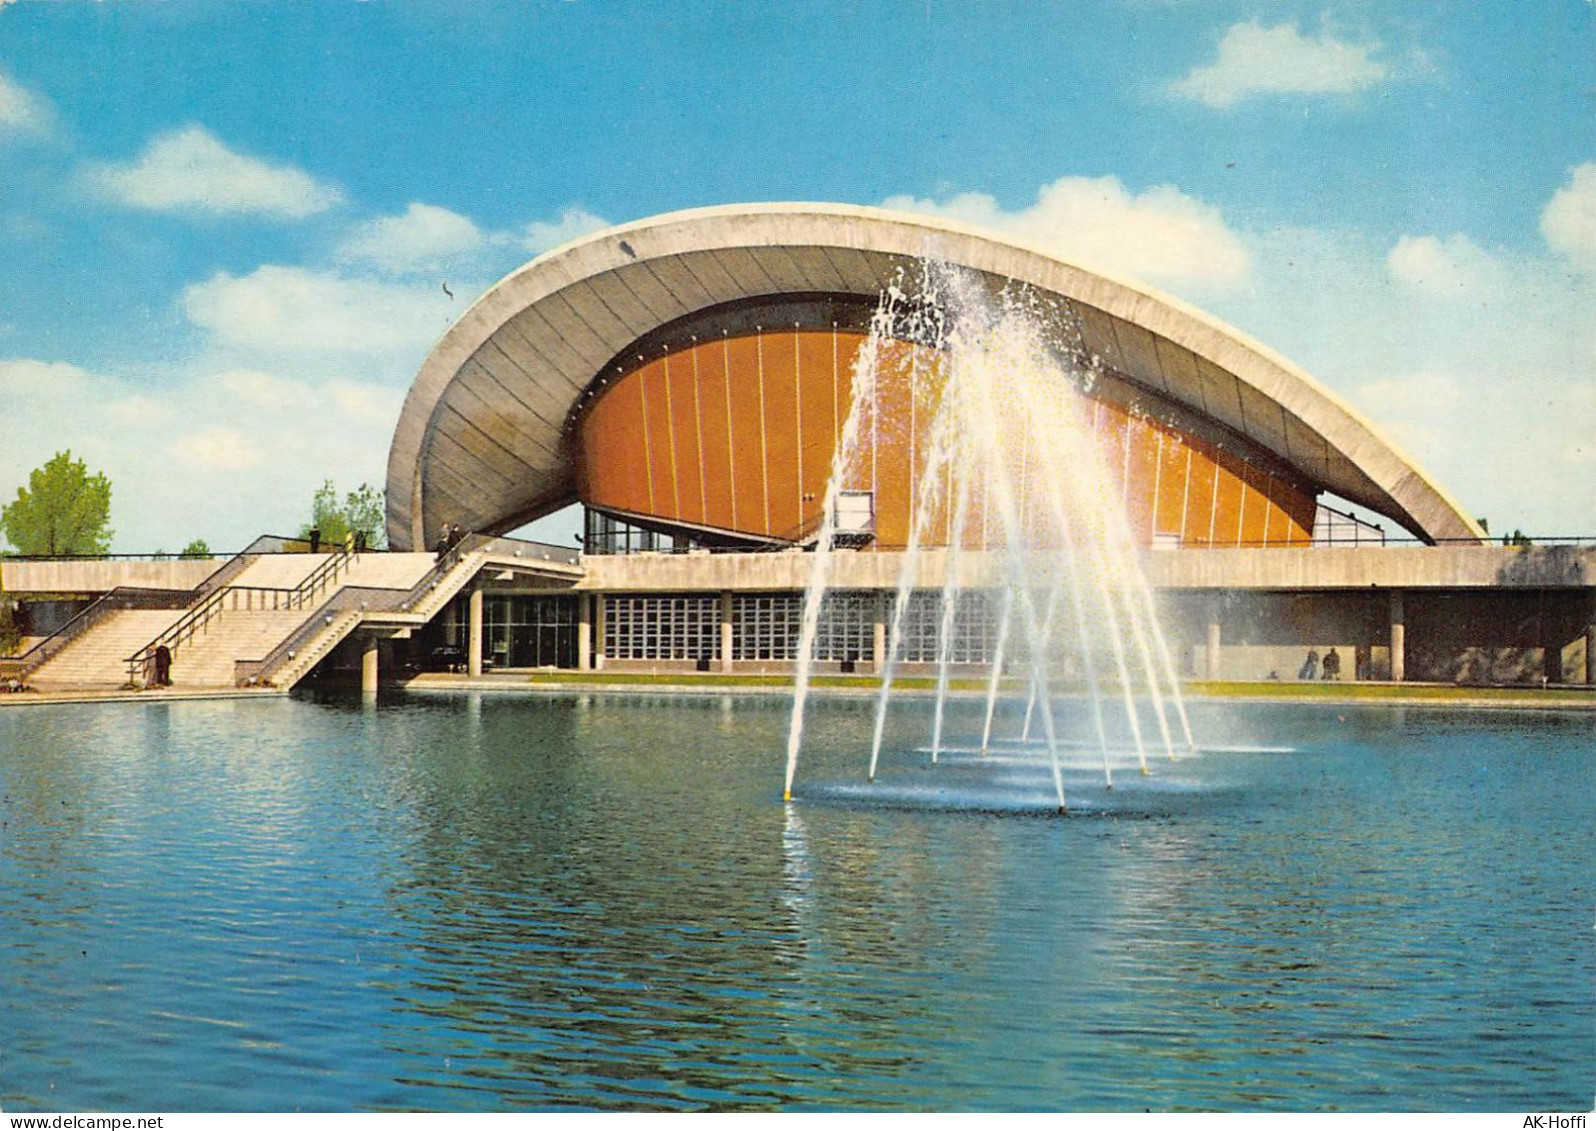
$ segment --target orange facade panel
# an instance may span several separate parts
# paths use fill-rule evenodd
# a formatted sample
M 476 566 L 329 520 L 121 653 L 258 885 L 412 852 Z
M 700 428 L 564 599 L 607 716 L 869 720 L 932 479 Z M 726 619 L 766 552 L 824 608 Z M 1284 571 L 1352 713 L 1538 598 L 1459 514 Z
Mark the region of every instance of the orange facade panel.
M 802 474 L 799 426 L 801 422 L 797 350 L 793 333 L 789 330 L 764 333 L 758 337 L 765 466 L 769 493 L 767 534 L 795 540 L 803 535 L 800 480 Z
M 764 536 L 771 534 L 769 499 L 767 439 L 764 421 L 764 388 L 762 379 L 760 343 L 755 336 L 722 340 L 728 378 L 726 389 L 730 414 L 731 456 L 730 462 L 733 492 L 734 529 Z
M 579 419 L 577 448 L 582 500 L 590 506 L 686 526 L 775 539 L 799 539 L 817 529 L 834 454 L 853 403 L 853 372 L 865 335 L 853 329 L 783 328 L 693 342 L 640 364 L 609 382 Z M 1009 501 L 1027 530 L 1049 529 L 1048 488 L 1087 473 L 1072 462 L 1097 458 L 1112 492 L 1123 502 L 1133 539 L 1141 545 L 1299 545 L 1310 541 L 1316 495 L 1245 461 L 1233 452 L 1107 401 L 1093 398 L 1081 404 L 1079 418 L 1091 435 L 1086 449 L 1073 449 L 1061 438 L 1035 434 L 1027 414 L 1016 411 L 1005 477 L 1013 484 Z M 908 343 L 889 340 L 879 345 L 874 398 L 859 418 L 859 451 L 842 486 L 872 492 L 877 548 L 907 546 L 918 506 L 916 488 L 930 463 L 942 379 L 940 354 Z M 967 546 L 986 545 L 1001 532 L 1000 491 L 975 478 L 964 501 L 960 540 Z M 947 544 L 954 536 L 956 478 L 950 465 L 929 497 L 920 535 L 928 545 Z
M 695 351 L 663 358 L 667 391 L 667 403 L 671 410 L 670 439 L 673 468 L 673 505 L 677 514 L 696 525 L 705 525 L 707 517 L 707 484 L 702 473 L 703 457 L 701 386 L 694 374 Z
M 843 387 L 840 366 L 840 343 L 831 331 L 794 331 L 796 368 L 802 379 L 798 389 L 797 418 L 800 473 L 798 487 L 802 510 L 802 527 L 807 530 L 817 527 L 821 521 L 824 497 L 847 403 L 843 398 L 851 393 L 851 378 L 847 391 Z
M 672 439 L 672 412 L 663 363 L 657 362 L 645 367 L 637 373 L 634 383 L 639 386 L 645 433 L 645 466 L 649 484 L 650 513 L 680 514 L 675 486 L 675 463 Z
M 704 504 L 703 525 L 715 529 L 738 530 L 735 504 L 734 445 L 726 351 L 723 341 L 696 344 L 690 351 L 697 394 L 695 401 L 698 413 L 696 425 L 702 436 L 700 463 L 695 470 Z

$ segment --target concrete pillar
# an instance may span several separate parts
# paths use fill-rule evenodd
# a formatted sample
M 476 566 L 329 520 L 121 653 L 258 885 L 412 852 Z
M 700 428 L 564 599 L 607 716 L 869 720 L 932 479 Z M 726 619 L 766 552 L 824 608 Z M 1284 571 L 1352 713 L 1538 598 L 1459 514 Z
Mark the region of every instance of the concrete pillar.
M 1205 640 L 1205 679 L 1214 680 L 1219 679 L 1220 665 L 1221 633 L 1220 620 L 1221 602 L 1216 598 L 1210 605 Z
M 719 611 L 720 669 L 724 674 L 733 671 L 734 631 L 734 597 L 730 591 L 724 591 L 720 594 Z
M 483 623 L 483 592 L 479 585 L 474 585 L 469 594 L 468 611 L 467 675 L 471 677 L 479 677 L 482 673 Z
M 444 609 L 443 624 L 445 643 L 452 645 L 457 644 L 458 612 L 456 602 L 451 599 Z
M 1390 677 L 1392 681 L 1399 682 L 1405 680 L 1405 608 L 1404 595 L 1401 590 L 1394 590 L 1390 596 Z
M 887 660 L 887 648 L 888 594 L 884 591 L 879 591 L 876 596 L 873 615 L 872 634 L 873 672 L 879 675 L 884 671 Z
M 607 602 L 604 594 L 593 594 L 594 618 L 594 652 L 593 669 L 601 672 L 605 665 Z
M 361 688 L 363 693 L 375 694 L 378 690 L 379 670 L 379 642 L 376 634 L 367 634 L 364 638 L 362 645 Z
M 585 593 L 578 593 L 577 654 L 577 669 L 583 671 L 591 671 L 593 666 L 592 633 L 592 597 Z

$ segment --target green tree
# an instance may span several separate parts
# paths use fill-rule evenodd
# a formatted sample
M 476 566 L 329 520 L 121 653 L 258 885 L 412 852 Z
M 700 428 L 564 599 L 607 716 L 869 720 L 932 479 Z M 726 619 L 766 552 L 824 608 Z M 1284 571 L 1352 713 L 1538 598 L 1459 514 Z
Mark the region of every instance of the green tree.
M 375 549 L 386 549 L 385 520 L 385 492 L 363 483 L 354 491 L 348 493 L 345 498 L 344 513 L 348 527 L 358 534 L 364 534 L 367 547 Z
M 0 589 L 0 656 L 13 655 L 18 649 L 22 640 L 21 628 L 18 622 L 13 602 L 5 597 L 4 591 Z
M 195 538 L 180 553 L 180 558 L 207 558 L 213 556 L 206 541 L 202 538 Z
M 72 460 L 70 451 L 62 451 L 30 474 L 28 487 L 18 488 L 16 500 L 0 509 L 0 527 L 11 544 L 22 554 L 45 556 L 100 554 L 108 551 L 112 532 L 109 528 L 111 484 L 102 473 L 90 475 L 83 460 Z
M 341 546 L 351 532 L 364 536 L 366 545 L 374 550 L 386 548 L 384 492 L 365 484 L 348 493 L 340 500 L 336 485 L 327 479 L 313 496 L 311 521 L 301 529 L 301 536 L 308 535 L 312 528 L 319 530 L 322 544 L 326 546 Z

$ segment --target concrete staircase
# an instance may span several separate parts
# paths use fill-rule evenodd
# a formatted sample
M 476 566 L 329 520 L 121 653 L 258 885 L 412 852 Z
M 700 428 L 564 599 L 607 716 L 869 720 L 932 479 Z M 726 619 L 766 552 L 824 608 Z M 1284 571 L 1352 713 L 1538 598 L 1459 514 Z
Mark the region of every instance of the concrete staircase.
M 291 688 L 306 675 L 361 623 L 364 614 L 355 610 L 345 610 L 331 615 L 323 630 L 315 634 L 301 648 L 266 676 L 271 686 L 284 689 Z
M 403 633 L 433 618 L 482 568 L 535 566 L 542 561 L 569 575 L 575 564 L 558 558 L 555 548 L 498 539 L 465 551 L 432 578 L 436 560 L 430 553 L 368 553 L 339 564 L 337 575 L 291 595 L 338 554 L 264 554 L 253 556 L 211 596 L 197 597 L 189 609 L 125 610 L 109 614 L 32 674 L 29 681 L 43 689 L 110 689 L 124 686 L 128 678 L 126 659 L 166 633 L 196 609 L 194 636 L 182 633 L 173 649 L 171 681 L 178 688 L 232 688 L 238 685 L 237 661 L 272 660 L 265 671 L 255 668 L 261 685 L 289 689 L 360 625 L 368 623 L 379 633 Z M 523 551 L 539 555 L 522 560 Z
M 309 608 L 288 610 L 229 610 L 210 624 L 207 631 L 184 644 L 174 653 L 171 677 L 174 687 L 233 687 L 235 661 L 242 659 L 257 659 L 267 654 L 315 612 Z
M 44 690 L 101 689 L 121 687 L 127 682 L 126 658 L 161 633 L 183 615 L 184 610 L 125 610 L 112 613 L 84 635 L 37 669 L 28 681 Z

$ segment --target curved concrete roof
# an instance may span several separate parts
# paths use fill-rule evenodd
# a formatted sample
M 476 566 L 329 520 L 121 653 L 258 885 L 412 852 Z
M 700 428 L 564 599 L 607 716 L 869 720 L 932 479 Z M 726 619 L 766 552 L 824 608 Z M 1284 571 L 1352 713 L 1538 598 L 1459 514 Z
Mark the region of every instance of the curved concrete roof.
M 407 396 L 391 446 L 387 480 L 388 535 L 395 549 L 425 546 L 433 528 L 448 520 L 471 530 L 505 531 L 575 500 L 574 467 L 566 433 L 571 410 L 601 371 L 635 341 L 670 323 L 719 304 L 796 294 L 852 294 L 872 302 L 902 269 L 928 257 L 973 269 L 999 284 L 1013 280 L 1038 290 L 1080 329 L 1083 347 L 1151 400 L 1217 426 L 1325 488 L 1397 521 L 1426 540 L 1482 538 L 1483 533 L 1452 498 L 1350 406 L 1283 358 L 1193 307 L 1134 282 L 1089 270 L 968 226 L 913 214 L 830 204 L 754 204 L 671 213 L 592 234 L 539 257 L 492 286 L 444 335 L 425 362 Z

